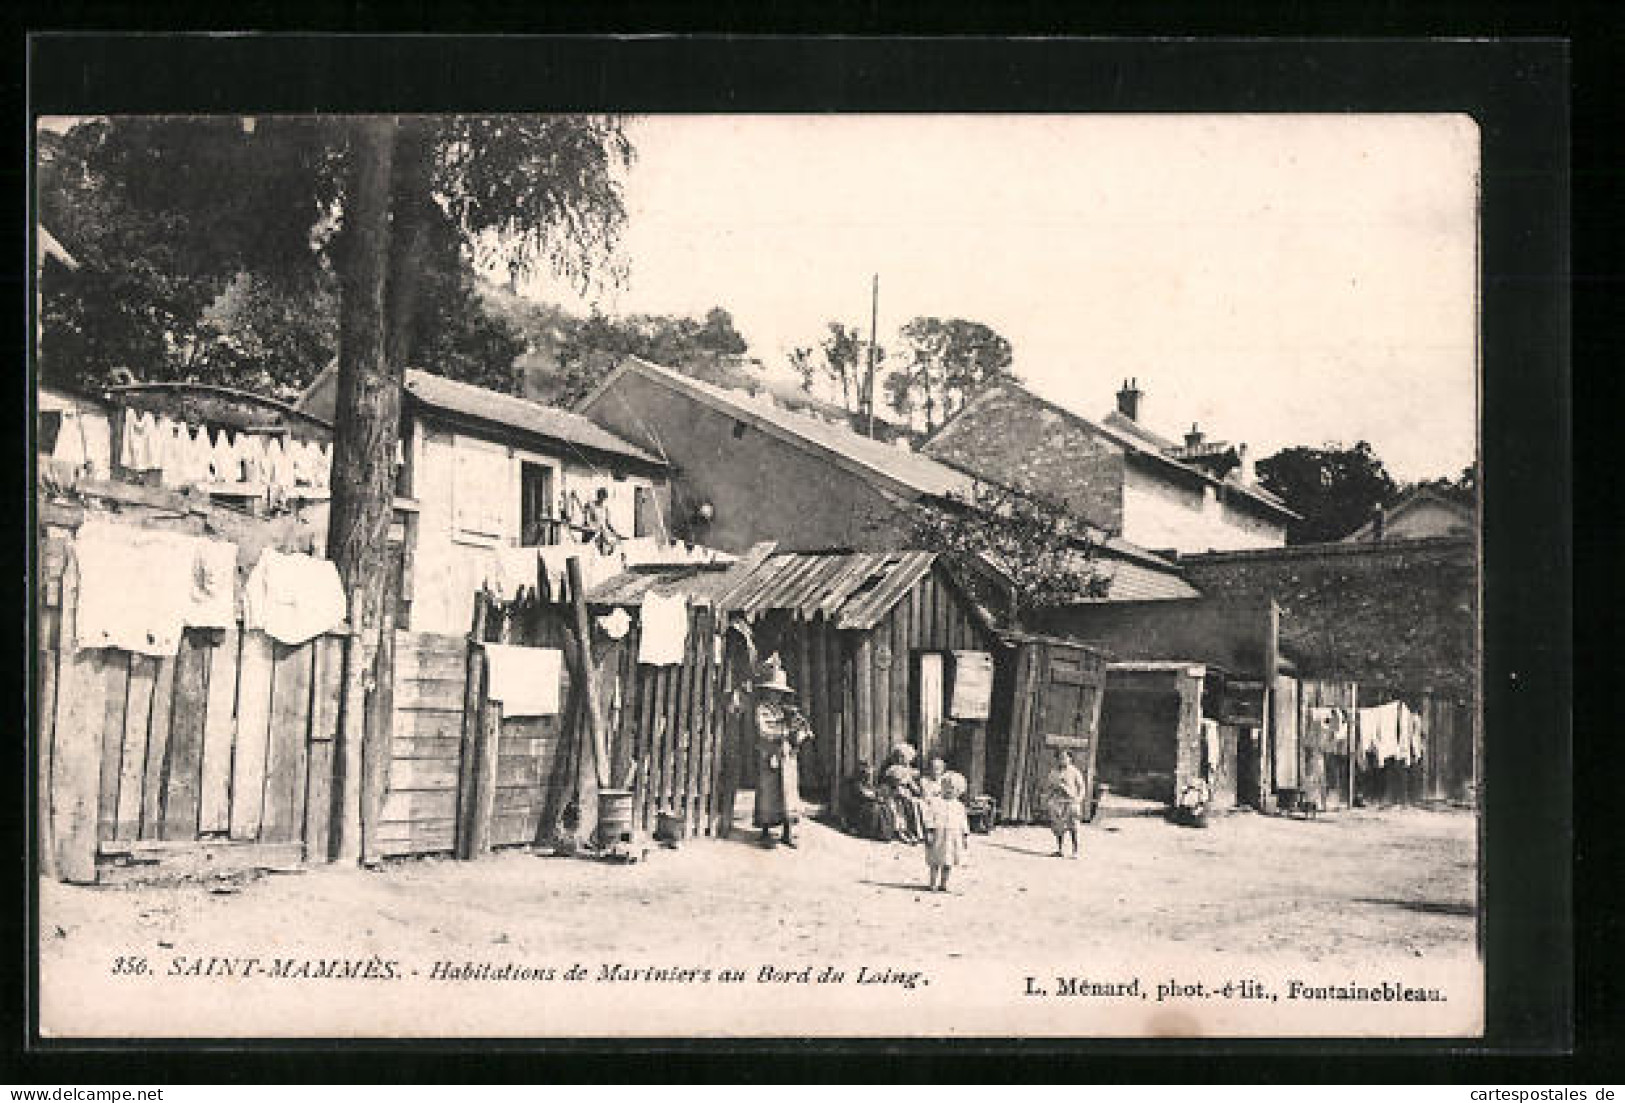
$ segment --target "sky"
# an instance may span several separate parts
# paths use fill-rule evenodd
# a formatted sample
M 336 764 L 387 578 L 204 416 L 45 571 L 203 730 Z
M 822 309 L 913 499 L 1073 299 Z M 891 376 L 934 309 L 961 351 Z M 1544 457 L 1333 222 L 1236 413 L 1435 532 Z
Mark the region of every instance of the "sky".
M 817 345 L 831 320 L 868 328 L 871 276 L 880 275 L 880 341 L 894 344 L 898 326 L 920 314 L 985 322 L 1012 341 L 1015 370 L 1036 393 L 1086 416 L 1103 417 L 1128 376 L 1144 391 L 1142 422 L 1175 438 L 1196 421 L 1211 439 L 1245 442 L 1258 458 L 1290 445 L 1368 441 L 1400 481 L 1458 474 L 1475 456 L 1478 132 L 1466 115 L 1210 116 L 643 116 L 630 124 L 638 159 L 623 181 L 629 217 L 621 248 L 630 273 L 623 287 L 582 298 L 557 285 L 536 285 L 530 293 L 579 309 L 593 302 L 609 313 L 699 313 L 722 305 L 768 368 L 782 372 L 791 347 Z

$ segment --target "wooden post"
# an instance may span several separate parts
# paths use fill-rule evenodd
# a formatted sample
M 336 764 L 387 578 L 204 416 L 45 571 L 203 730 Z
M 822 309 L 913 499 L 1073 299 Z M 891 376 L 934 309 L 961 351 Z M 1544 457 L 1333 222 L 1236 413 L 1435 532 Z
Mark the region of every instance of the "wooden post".
M 489 853 L 492 821 L 495 805 L 502 708 L 500 703 L 481 696 L 476 753 L 475 810 L 471 825 L 468 857 L 476 858 Z
M 458 858 L 467 859 L 474 857 L 472 846 L 476 806 L 476 755 L 482 702 L 485 696 L 485 654 L 482 646 L 488 609 L 484 591 L 475 595 L 474 610 L 468 645 L 457 805 L 455 851 Z
M 580 748 L 577 770 L 578 839 L 587 840 L 595 832 L 598 815 L 598 790 L 610 787 L 606 776 L 607 758 L 603 744 L 602 718 L 592 656 L 590 624 L 579 558 L 571 555 L 566 563 L 574 615 L 575 639 L 580 675 L 580 698 L 584 707 L 578 715 Z
M 364 684 L 367 659 L 361 635 L 352 632 L 346 639 L 344 689 L 337 752 L 339 766 L 336 772 L 340 788 L 337 836 L 333 844 L 333 851 L 338 861 L 357 862 L 362 856 L 362 784 L 365 688 Z M 243 732 L 239 726 L 239 740 Z
M 372 685 L 363 745 L 362 828 L 362 862 L 371 865 L 381 860 L 378 847 L 379 828 L 388 785 L 393 747 L 394 703 L 394 672 L 395 614 L 387 601 L 383 613 L 378 646 L 374 658 Z

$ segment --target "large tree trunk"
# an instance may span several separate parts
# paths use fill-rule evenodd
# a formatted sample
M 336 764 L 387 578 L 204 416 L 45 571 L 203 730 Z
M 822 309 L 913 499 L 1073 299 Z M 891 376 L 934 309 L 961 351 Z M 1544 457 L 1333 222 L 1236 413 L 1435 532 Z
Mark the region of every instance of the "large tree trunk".
M 350 174 L 343 229 L 336 256 L 341 298 L 334 451 L 327 554 L 335 563 L 347 591 L 352 638 L 346 673 L 343 723 L 341 730 L 341 821 L 337 851 L 339 858 L 353 861 L 360 856 L 363 710 L 365 674 L 372 668 L 388 575 L 387 538 L 392 515 L 396 448 L 399 432 L 401 367 L 386 356 L 386 313 L 387 269 L 391 250 L 390 203 L 396 122 L 388 116 L 355 120 L 350 126 Z

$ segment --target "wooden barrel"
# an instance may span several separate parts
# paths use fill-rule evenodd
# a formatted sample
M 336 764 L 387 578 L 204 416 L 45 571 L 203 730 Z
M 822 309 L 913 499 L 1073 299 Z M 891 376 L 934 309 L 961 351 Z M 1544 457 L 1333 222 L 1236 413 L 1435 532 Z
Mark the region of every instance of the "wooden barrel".
M 604 789 L 599 791 L 599 812 L 597 830 L 599 844 L 606 847 L 631 840 L 633 817 L 633 792 L 629 790 L 613 789 Z

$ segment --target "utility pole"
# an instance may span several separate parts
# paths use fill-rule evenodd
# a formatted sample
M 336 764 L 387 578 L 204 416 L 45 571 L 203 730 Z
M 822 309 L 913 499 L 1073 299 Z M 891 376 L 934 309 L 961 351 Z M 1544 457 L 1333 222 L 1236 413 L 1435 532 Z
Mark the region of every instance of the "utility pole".
M 874 435 L 874 395 L 878 306 L 878 274 L 874 274 L 872 282 L 871 337 L 869 342 L 865 396 L 865 402 L 867 417 L 867 435 L 872 439 Z

